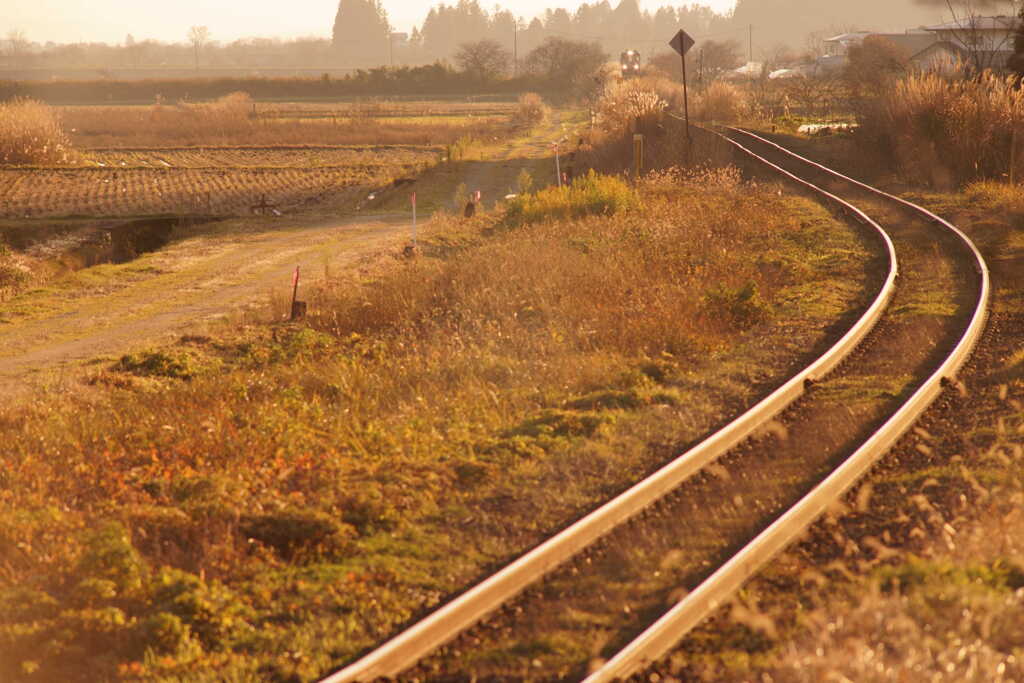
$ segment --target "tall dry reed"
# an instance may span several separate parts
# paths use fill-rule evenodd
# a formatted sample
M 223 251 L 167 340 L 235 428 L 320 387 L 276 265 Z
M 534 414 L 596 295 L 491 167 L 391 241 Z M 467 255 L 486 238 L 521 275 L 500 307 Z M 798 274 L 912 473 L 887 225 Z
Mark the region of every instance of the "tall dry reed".
M 602 128 L 609 132 L 621 131 L 629 128 L 636 120 L 643 129 L 660 123 L 669 104 L 659 93 L 656 84 L 643 79 L 614 82 L 608 86 L 599 101 L 597 106 Z
M 47 105 L 31 99 L 16 98 L 8 103 L 0 103 L 0 165 L 31 164 L 61 164 L 70 161 L 72 154 L 71 144 L 54 109 Z
M 721 81 L 715 81 L 703 92 L 698 94 L 694 99 L 693 111 L 695 121 L 711 121 L 723 123 L 732 123 L 737 121 L 750 113 L 750 104 L 746 93 L 735 85 Z
M 950 80 L 936 74 L 914 74 L 896 82 L 877 97 L 860 103 L 858 114 L 861 138 L 895 169 L 908 178 L 939 187 L 1002 176 L 1009 171 L 1011 142 L 1015 128 L 1019 130 L 1024 120 L 1024 92 L 1017 88 L 1013 80 L 987 73 L 977 78 Z

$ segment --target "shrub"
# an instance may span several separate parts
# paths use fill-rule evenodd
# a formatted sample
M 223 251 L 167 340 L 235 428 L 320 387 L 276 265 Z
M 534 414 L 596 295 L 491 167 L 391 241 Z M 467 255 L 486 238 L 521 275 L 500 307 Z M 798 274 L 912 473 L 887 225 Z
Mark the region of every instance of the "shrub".
M 518 99 L 518 106 L 513 115 L 513 120 L 516 125 L 521 126 L 530 126 L 537 125 L 546 120 L 550 113 L 550 109 L 544 102 L 540 95 L 531 92 L 522 94 Z
M 769 313 L 769 307 L 760 295 L 757 285 L 754 281 L 748 281 L 741 286 L 733 288 L 722 285 L 711 288 L 706 292 L 704 300 L 705 313 L 715 319 L 723 321 L 734 326 L 741 327 L 753 324 L 767 318 Z
M 0 242 L 0 301 L 4 300 L 7 294 L 14 293 L 23 288 L 30 279 L 30 271 L 17 260 L 9 248 L 4 244 Z
M 0 103 L 0 165 L 27 164 L 59 164 L 68 163 L 72 156 L 71 144 L 53 108 L 36 100 L 16 98 L 9 103 Z
M 138 354 L 128 354 L 123 356 L 113 368 L 116 370 L 141 376 L 160 377 L 178 379 L 191 379 L 198 373 L 191 358 L 188 354 L 174 354 L 157 351 L 145 351 Z
M 514 223 L 532 223 L 551 218 L 555 219 L 576 218 L 594 214 L 610 215 L 636 207 L 640 203 L 637 194 L 626 182 L 616 177 L 600 175 L 591 170 L 587 175 L 579 177 L 570 185 L 545 188 L 534 194 L 520 195 L 510 201 L 507 216 Z
M 721 81 L 715 81 L 706 90 L 695 98 L 694 107 L 694 118 L 701 121 L 732 122 L 736 121 L 748 114 L 750 108 L 744 93 L 737 86 Z
M 1014 81 L 987 73 L 971 80 L 948 80 L 936 74 L 911 75 L 882 90 L 879 96 L 859 102 L 860 139 L 879 154 L 890 166 L 907 176 L 938 186 L 1000 176 L 1009 170 L 1012 131 L 1024 121 L 1024 93 L 1017 88 Z
M 661 122 L 664 112 L 669 105 L 658 93 L 654 84 L 643 79 L 614 82 L 607 87 L 597 106 L 602 126 L 606 131 L 615 132 L 628 129 L 633 121 L 637 121 L 641 127 L 646 128 Z

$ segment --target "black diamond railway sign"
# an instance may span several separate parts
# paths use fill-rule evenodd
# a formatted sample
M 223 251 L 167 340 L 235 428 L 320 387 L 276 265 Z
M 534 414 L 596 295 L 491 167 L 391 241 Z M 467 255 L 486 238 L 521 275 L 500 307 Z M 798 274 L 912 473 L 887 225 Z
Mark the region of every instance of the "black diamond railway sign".
M 669 44 L 676 52 L 683 56 L 694 46 L 695 42 L 693 38 L 687 34 L 684 30 L 680 29 Z

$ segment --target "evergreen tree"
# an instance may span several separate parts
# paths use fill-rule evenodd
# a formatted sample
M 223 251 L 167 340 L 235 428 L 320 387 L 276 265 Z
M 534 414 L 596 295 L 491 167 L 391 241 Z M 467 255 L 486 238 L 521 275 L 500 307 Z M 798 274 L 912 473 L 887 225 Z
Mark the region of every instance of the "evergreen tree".
M 391 28 L 380 0 L 340 0 L 333 30 L 333 46 L 342 66 L 365 67 L 387 64 L 389 56 L 389 44 Z

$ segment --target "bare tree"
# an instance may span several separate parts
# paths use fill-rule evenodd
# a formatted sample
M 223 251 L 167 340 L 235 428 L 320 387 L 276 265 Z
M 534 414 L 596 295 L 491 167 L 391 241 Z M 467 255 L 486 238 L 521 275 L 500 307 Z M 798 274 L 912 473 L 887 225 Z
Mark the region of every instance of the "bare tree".
M 201 48 L 209 41 L 210 32 L 207 26 L 192 26 L 189 30 L 187 36 L 193 47 L 195 60 L 195 67 L 198 72 L 199 69 L 199 56 Z
M 8 53 L 11 57 L 12 65 L 22 61 L 27 54 L 30 43 L 26 37 L 26 34 L 21 29 L 12 29 L 7 33 L 6 40 Z
M 512 54 L 495 41 L 491 40 L 482 40 L 475 42 L 461 44 L 454 58 L 459 67 L 468 74 L 481 81 L 488 81 L 496 79 L 508 72 L 512 59 Z
M 965 55 L 966 66 L 969 71 L 976 73 L 1002 66 L 999 62 L 999 53 L 1008 50 L 1013 44 L 1014 29 L 1016 26 L 1017 0 L 943 0 L 952 17 L 952 21 L 948 25 L 948 31 Z M 982 11 L 987 8 L 995 10 L 1002 6 L 1009 6 L 1012 10 L 1009 16 L 1001 15 L 997 16 L 983 15 Z

